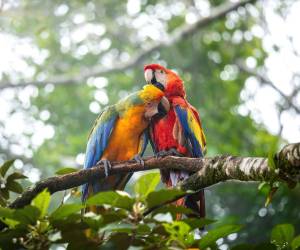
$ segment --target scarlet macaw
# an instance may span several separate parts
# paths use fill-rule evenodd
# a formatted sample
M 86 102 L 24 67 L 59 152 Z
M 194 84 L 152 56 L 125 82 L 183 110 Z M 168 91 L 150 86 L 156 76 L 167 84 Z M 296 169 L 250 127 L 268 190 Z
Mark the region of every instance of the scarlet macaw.
M 196 109 L 187 101 L 183 81 L 175 72 L 164 67 L 158 64 L 151 64 L 144 67 L 145 78 L 146 82 L 156 84 L 160 82 L 166 82 L 165 94 L 171 106 L 166 115 L 161 119 L 153 119 L 150 128 L 150 141 L 153 149 L 157 156 L 162 156 L 172 154 L 180 155 L 190 157 L 203 157 L 206 145 L 206 141 L 199 115 Z M 176 202 L 177 205 L 184 205 L 196 211 L 201 217 L 205 217 L 205 209 L 204 190 L 200 190 L 197 194 L 190 195 Z M 185 179 L 190 175 L 185 171 L 175 171 L 161 170 L 162 181 L 169 187 L 174 187 L 180 181 Z M 200 199 L 200 208 L 197 203 Z M 178 220 L 181 216 L 177 216 Z
M 131 175 L 129 174 L 124 174 L 108 176 L 110 161 L 123 161 L 133 159 L 142 162 L 141 157 L 146 147 L 148 140 L 146 134 L 146 130 L 150 122 L 151 117 L 158 113 L 158 108 L 168 110 L 169 104 L 162 90 L 165 87 L 161 84 L 147 84 L 139 91 L 132 94 L 121 100 L 115 105 L 109 106 L 102 111 L 96 120 L 90 133 L 87 145 L 84 165 L 84 169 L 92 168 L 97 162 L 101 161 L 104 165 L 107 178 L 83 185 L 82 192 L 82 201 L 84 202 L 88 196 L 99 191 L 116 190 L 123 190 Z

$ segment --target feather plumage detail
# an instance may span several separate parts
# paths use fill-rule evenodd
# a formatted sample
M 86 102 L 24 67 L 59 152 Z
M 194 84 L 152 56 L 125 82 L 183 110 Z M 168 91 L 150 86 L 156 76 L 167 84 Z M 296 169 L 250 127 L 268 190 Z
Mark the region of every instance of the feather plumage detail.
M 170 103 L 171 107 L 164 118 L 155 120 L 151 123 L 150 134 L 151 144 L 155 152 L 175 150 L 182 155 L 189 157 L 203 157 L 206 147 L 206 141 L 199 115 L 196 109 L 187 101 L 183 81 L 175 72 L 157 64 L 145 65 L 145 69 L 162 70 L 167 73 L 167 81 L 165 90 L 165 94 Z M 177 171 L 161 170 L 162 181 L 168 186 L 175 186 L 178 182 L 188 178 L 189 174 L 184 171 Z M 185 204 L 187 206 L 197 211 L 201 217 L 204 217 L 204 194 L 201 190 L 198 199 L 200 202 L 200 209 L 197 205 L 197 200 L 195 200 L 193 196 L 189 196 L 183 199 L 177 201 L 177 205 Z
M 164 95 L 164 92 L 152 85 L 147 84 L 139 91 L 132 94 L 121 100 L 116 104 L 105 108 L 99 115 L 94 124 L 90 133 L 87 145 L 84 166 L 85 170 L 94 166 L 99 160 L 118 161 L 130 160 L 137 154 L 143 154 L 147 145 L 147 137 L 146 130 L 149 124 L 151 116 L 157 112 L 157 107 Z M 124 174 L 109 176 L 105 179 L 85 184 L 82 189 L 82 200 L 85 201 L 88 196 L 96 192 L 114 189 L 124 189 L 130 175 Z

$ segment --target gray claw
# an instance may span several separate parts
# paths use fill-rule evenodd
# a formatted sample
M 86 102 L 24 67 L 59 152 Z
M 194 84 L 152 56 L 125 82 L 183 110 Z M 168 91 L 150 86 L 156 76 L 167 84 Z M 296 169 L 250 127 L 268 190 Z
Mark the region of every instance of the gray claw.
M 178 152 L 175 148 L 171 148 L 171 149 L 167 151 L 165 150 L 159 151 L 159 152 L 155 154 L 156 158 L 164 157 L 169 156 L 183 156 L 182 154 Z
M 180 153 L 176 150 L 177 149 L 172 148 L 168 151 L 169 155 L 178 156 L 184 156 Z
M 144 167 L 145 164 L 143 159 L 142 158 L 140 154 L 136 154 L 133 158 L 136 162 L 140 164 Z
M 168 151 L 163 150 L 158 152 L 155 154 L 156 159 L 157 158 L 166 157 L 168 155 L 167 152 Z
M 104 169 L 105 173 L 105 177 L 108 177 L 110 169 L 111 169 L 111 164 L 109 160 L 105 159 L 99 161 L 98 160 L 97 165 L 99 164 L 103 164 Z

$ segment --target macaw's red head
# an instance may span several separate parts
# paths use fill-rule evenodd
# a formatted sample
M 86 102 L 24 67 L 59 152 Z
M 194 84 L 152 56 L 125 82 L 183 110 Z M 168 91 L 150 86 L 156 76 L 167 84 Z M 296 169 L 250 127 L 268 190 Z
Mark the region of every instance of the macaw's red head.
M 174 96 L 178 96 L 185 97 L 185 92 L 184 85 L 182 80 L 175 72 L 164 67 L 158 64 L 149 64 L 144 66 L 144 74 L 146 82 L 149 83 L 153 84 L 157 87 L 163 90 L 164 90 L 166 96 L 169 97 Z

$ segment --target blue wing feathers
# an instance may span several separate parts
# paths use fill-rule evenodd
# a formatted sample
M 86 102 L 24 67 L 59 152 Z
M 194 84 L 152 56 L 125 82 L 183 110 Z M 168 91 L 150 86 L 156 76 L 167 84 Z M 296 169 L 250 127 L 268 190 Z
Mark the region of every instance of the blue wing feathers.
M 182 127 L 183 129 L 184 135 L 186 139 L 190 142 L 192 147 L 191 148 L 193 157 L 203 157 L 203 153 L 201 147 L 201 146 L 194 133 L 190 127 L 188 123 L 188 117 L 187 110 L 186 110 L 182 108 L 179 105 L 175 107 L 175 111 Z
M 141 141 L 142 139 L 142 145 L 141 149 L 139 153 L 142 157 L 143 156 L 147 147 L 149 139 L 149 135 L 148 130 L 147 128 L 142 135 Z
M 100 122 L 97 126 L 95 130 L 91 133 L 87 146 L 85 160 L 84 165 L 84 169 L 87 169 L 93 167 L 101 158 L 109 142 L 109 138 L 111 134 L 117 119 L 117 115 L 114 115 L 107 121 L 103 123 Z M 86 198 L 88 193 L 88 184 L 84 184 L 82 188 L 82 198 L 83 202 Z M 95 182 L 94 184 L 93 182 L 93 191 L 95 192 L 100 190 L 100 186 L 99 183 Z

